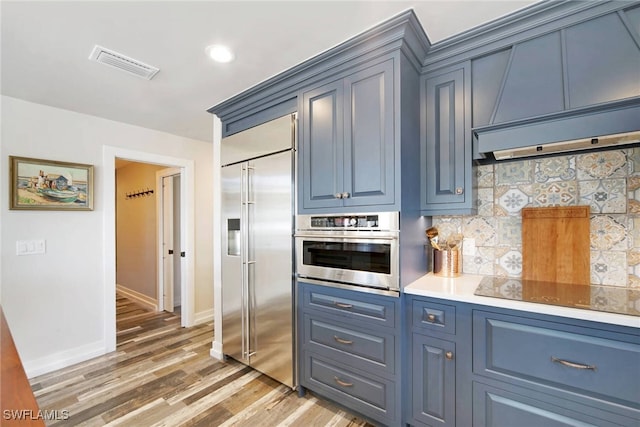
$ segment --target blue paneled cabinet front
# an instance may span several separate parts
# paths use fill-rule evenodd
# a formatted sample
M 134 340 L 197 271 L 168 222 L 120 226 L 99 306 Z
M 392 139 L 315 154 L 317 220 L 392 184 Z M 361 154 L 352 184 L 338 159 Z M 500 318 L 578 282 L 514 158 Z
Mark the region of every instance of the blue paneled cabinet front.
M 429 426 L 436 426 L 451 427 L 455 426 L 455 407 L 456 403 L 455 396 L 455 343 L 420 334 L 414 333 L 412 343 L 412 373 L 411 377 L 412 385 L 412 418 Z
M 423 297 L 404 295 L 409 327 L 406 335 L 410 342 L 405 385 L 403 389 L 407 423 L 416 426 L 493 426 L 497 427 L 582 426 L 614 426 L 637 427 L 640 423 L 640 335 L 638 328 L 619 326 Z
M 329 82 L 303 92 L 301 98 L 301 192 L 300 210 L 312 212 L 316 209 L 337 208 L 346 208 L 377 205 L 392 205 L 396 202 L 394 187 L 395 166 L 393 60 L 389 60 L 362 69 L 341 79 Z
M 300 384 L 315 393 L 334 401 L 380 425 L 391 426 L 399 425 L 401 420 L 400 381 L 400 298 L 298 282 L 298 339 Z
M 428 74 L 422 78 L 421 91 L 422 106 L 421 111 L 421 210 L 424 215 L 461 214 L 469 214 L 474 213 L 472 181 L 471 140 L 470 70 L 469 62 L 461 65 Z

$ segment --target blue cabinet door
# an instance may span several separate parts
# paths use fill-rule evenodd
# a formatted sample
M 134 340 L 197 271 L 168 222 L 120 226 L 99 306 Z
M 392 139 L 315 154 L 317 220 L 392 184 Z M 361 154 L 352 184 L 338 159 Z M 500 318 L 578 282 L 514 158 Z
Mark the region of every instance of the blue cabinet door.
M 468 65 L 425 76 L 422 81 L 421 176 L 421 208 L 424 215 L 455 214 L 463 214 L 474 213 L 472 184 L 470 99 L 468 87 L 470 72 Z
M 455 426 L 455 408 L 456 404 L 455 387 L 455 343 L 414 333 L 412 341 L 412 372 L 410 377 L 412 382 L 412 406 L 411 415 L 413 419 L 429 426 Z
M 345 79 L 345 107 L 344 184 L 344 206 L 385 205 L 394 203 L 395 151 L 394 127 L 393 80 L 393 62 L 389 60 L 351 75 Z
M 302 97 L 301 121 L 302 129 L 300 150 L 301 159 L 302 189 L 302 206 L 307 209 L 342 206 L 342 200 L 335 195 L 342 193 L 343 183 L 343 120 L 344 116 L 343 109 L 344 102 L 343 87 L 343 82 L 339 80 L 324 85 L 304 93 Z

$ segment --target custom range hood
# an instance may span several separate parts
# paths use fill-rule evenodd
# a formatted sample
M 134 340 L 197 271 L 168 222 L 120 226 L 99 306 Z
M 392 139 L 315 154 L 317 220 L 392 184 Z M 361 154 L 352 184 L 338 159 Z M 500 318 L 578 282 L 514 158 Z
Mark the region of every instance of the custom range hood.
M 498 161 L 519 158 L 626 145 L 640 143 L 640 104 L 637 98 L 601 107 L 593 107 L 563 112 L 530 119 L 473 129 L 475 158 L 493 158 Z

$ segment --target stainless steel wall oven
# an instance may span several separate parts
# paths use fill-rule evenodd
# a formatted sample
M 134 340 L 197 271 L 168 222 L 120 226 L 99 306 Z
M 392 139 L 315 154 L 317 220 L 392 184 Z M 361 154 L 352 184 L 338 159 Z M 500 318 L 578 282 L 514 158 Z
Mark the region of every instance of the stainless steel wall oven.
M 297 220 L 297 230 L 295 235 L 297 274 L 299 278 L 321 281 L 324 285 L 356 287 L 360 290 L 399 292 L 399 212 L 386 212 L 384 213 L 313 215 L 298 215 Z

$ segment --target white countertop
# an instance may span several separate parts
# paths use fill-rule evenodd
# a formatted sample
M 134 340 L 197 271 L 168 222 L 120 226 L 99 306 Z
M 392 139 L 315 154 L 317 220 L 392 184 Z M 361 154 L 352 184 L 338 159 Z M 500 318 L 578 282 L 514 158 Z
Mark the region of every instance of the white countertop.
M 404 293 L 408 294 L 482 305 L 564 317 L 583 320 L 640 328 L 640 317 L 636 316 L 620 314 L 537 303 L 474 295 L 475 290 L 484 276 L 464 274 L 456 278 L 448 278 L 436 276 L 432 273 L 428 273 L 404 288 Z

